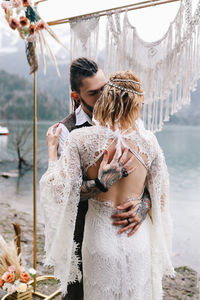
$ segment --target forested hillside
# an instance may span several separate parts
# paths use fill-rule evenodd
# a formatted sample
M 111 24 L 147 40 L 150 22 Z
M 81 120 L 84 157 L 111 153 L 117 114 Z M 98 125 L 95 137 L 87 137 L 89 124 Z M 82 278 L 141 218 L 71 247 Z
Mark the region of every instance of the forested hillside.
M 11 74 L 6 72 L 2 70 L 0 73 L 0 119 L 8 120 L 12 119 L 21 120 L 31 120 L 33 117 L 33 85 L 27 80 L 17 75 Z M 59 86 L 54 86 L 54 95 L 57 94 L 58 98 L 52 97 L 52 91 L 49 91 L 48 84 L 46 89 L 50 92 L 48 93 L 38 90 L 37 100 L 38 106 L 38 120 L 59 120 L 65 117 L 68 113 L 68 106 L 67 98 L 65 102 L 64 102 Z M 191 101 L 191 105 L 186 105 L 178 112 L 174 115 L 170 117 L 169 124 L 194 125 L 200 125 L 200 83 L 199 83 L 196 91 L 192 93 Z M 52 83 L 52 77 L 50 81 L 50 86 Z M 48 83 L 48 78 L 46 78 L 46 82 Z M 67 88 L 67 82 L 66 84 L 66 90 Z
M 0 71 L 0 119 L 9 120 L 13 119 L 20 120 L 22 119 L 27 120 L 31 120 L 33 117 L 33 85 L 28 81 L 17 75 L 13 75 L 4 71 Z M 37 97 L 38 109 L 37 107 L 38 116 L 38 120 L 59 120 L 63 118 L 68 112 L 68 104 L 62 102 L 48 94 L 39 90 L 38 89 Z

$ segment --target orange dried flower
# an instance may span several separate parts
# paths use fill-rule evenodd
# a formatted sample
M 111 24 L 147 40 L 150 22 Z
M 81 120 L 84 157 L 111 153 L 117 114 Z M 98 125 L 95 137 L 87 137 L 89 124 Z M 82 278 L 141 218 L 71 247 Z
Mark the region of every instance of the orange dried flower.
M 19 278 L 23 283 L 27 283 L 31 278 L 28 274 L 29 273 L 24 272 L 22 273 L 21 274 Z
M 26 17 L 22 16 L 20 17 L 20 21 L 19 21 L 21 26 L 23 27 L 28 25 L 28 19 Z
M 14 273 L 8 273 L 5 278 L 5 282 L 7 283 L 11 283 L 15 281 L 15 277 Z
M 14 30 L 19 27 L 19 21 L 18 20 L 14 18 L 10 18 L 9 20 L 9 24 L 12 29 Z
M 29 0 L 22 0 L 23 6 L 26 7 L 30 6 L 31 1 Z
M 40 30 L 44 30 L 42 29 L 46 28 L 46 25 L 44 21 L 40 20 L 36 23 L 36 31 Z
M 29 34 L 33 34 L 35 31 L 35 25 L 33 24 L 31 24 L 28 29 L 28 31 L 31 33 Z
M 0 287 L 1 289 L 4 283 L 4 281 L 1 277 L 0 280 Z

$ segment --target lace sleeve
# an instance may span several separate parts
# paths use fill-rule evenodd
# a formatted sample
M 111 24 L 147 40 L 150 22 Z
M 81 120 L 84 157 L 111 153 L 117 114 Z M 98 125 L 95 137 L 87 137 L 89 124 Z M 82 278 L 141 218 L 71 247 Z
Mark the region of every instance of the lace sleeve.
M 169 210 L 169 176 L 163 152 L 160 147 L 155 136 L 153 142 L 155 155 L 150 167 L 149 171 L 147 175 L 147 186 L 150 196 L 152 203 L 152 207 L 150 213 L 152 220 L 153 229 L 152 231 L 154 243 L 154 250 L 155 256 L 153 259 L 155 260 L 155 264 L 160 265 L 160 271 L 162 275 L 174 275 L 174 271 L 172 266 L 170 257 L 172 252 L 172 222 Z M 161 256 L 157 255 L 161 252 Z M 160 261 L 157 257 L 161 257 Z
M 62 154 L 59 160 L 55 161 L 50 161 L 48 169 L 42 177 L 40 181 L 40 201 L 44 217 L 45 229 L 45 249 L 46 255 L 45 264 L 48 265 L 54 266 L 54 274 L 61 282 L 61 287 L 63 294 L 66 293 L 66 289 L 68 282 L 80 280 L 80 273 L 78 269 L 78 263 L 75 255 L 76 247 L 75 243 L 73 241 L 73 237 L 77 211 L 77 208 L 80 197 L 80 189 L 82 181 L 82 174 L 80 164 L 80 160 L 78 148 L 75 142 L 70 135 L 64 147 Z
M 161 211 L 164 212 L 166 206 L 168 201 L 169 193 L 169 177 L 168 170 L 166 165 L 165 158 L 163 152 L 158 143 L 156 137 L 155 140 L 155 157 L 151 164 L 147 177 L 147 183 L 148 189 L 150 185 L 155 187 L 155 192 L 156 190 L 157 195 L 159 195 L 160 199 L 159 203 Z

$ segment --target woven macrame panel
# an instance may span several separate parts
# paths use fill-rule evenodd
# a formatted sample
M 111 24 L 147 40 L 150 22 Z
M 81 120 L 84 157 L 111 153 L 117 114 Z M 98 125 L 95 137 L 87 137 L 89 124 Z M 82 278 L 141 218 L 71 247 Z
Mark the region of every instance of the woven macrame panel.
M 142 81 L 145 93 L 145 99 L 141 116 L 144 122 L 146 128 L 152 131 L 157 131 L 161 130 L 164 122 L 169 120 L 169 117 L 182 108 L 183 104 L 190 104 L 190 92 L 195 90 L 200 74 L 200 51 L 198 50 L 200 45 L 200 0 L 198 2 L 192 15 L 192 0 L 181 1 L 179 9 L 174 20 L 171 22 L 167 31 L 162 38 L 154 42 L 147 42 L 141 39 L 137 32 L 137 30 L 131 23 L 129 19 L 128 12 L 124 13 L 116 12 L 114 14 L 108 13 L 106 17 L 107 21 L 105 36 L 104 57 L 104 71 L 107 76 L 113 72 L 121 70 L 132 70 Z M 81 56 L 86 56 L 91 58 L 97 60 L 99 52 L 99 18 L 96 16 L 92 18 L 71 23 L 71 51 L 72 55 L 71 59 Z

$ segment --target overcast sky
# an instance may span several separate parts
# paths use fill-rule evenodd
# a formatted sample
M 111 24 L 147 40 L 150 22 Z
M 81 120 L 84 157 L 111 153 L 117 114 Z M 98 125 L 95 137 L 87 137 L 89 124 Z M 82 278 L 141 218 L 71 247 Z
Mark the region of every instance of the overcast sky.
M 178 11 L 180 5 L 180 1 L 177 2 L 165 4 L 149 8 L 141 9 L 129 12 L 129 19 L 132 25 L 136 27 L 138 33 L 143 40 L 148 41 L 155 41 L 161 38 L 167 30 L 171 21 L 173 21 Z M 141 2 L 141 0 L 134 1 L 132 0 L 82 0 L 84 1 L 76 0 L 49 0 L 38 5 L 38 10 L 41 16 L 46 22 L 63 18 L 70 17 L 105 9 L 117 7 L 133 3 Z M 15 32 L 10 29 L 3 16 L 3 11 L 0 7 L 0 52 L 4 50 L 1 41 L 1 33 L 8 34 L 12 34 L 12 42 L 14 45 L 14 40 L 19 39 L 18 32 Z M 70 41 L 69 36 L 69 24 L 52 26 L 52 28 L 68 48 Z M 56 52 L 60 47 L 59 45 L 54 43 L 54 51 Z M 192 0 L 194 10 L 198 1 L 199 0 Z M 53 41 L 50 38 L 50 45 Z
M 150 41 L 159 39 L 166 31 L 170 23 L 175 17 L 177 12 L 180 5 L 179 1 L 170 4 L 166 4 L 154 7 L 137 10 L 129 12 L 129 18 L 131 21 L 133 26 L 136 26 L 141 37 L 145 40 Z M 69 1 L 65 0 L 49 0 L 46 2 L 40 3 L 38 8 L 40 13 L 46 21 L 54 20 L 78 15 L 109 8 L 117 7 L 129 4 L 136 3 L 142 1 L 124 0 L 104 0 L 98 1 L 86 0 L 82 1 L 78 0 Z M 57 30 L 55 25 L 55 30 Z

